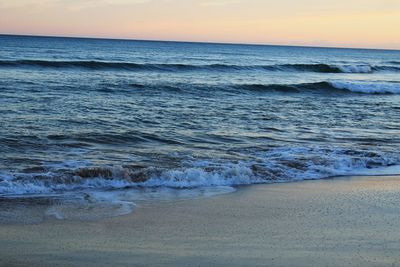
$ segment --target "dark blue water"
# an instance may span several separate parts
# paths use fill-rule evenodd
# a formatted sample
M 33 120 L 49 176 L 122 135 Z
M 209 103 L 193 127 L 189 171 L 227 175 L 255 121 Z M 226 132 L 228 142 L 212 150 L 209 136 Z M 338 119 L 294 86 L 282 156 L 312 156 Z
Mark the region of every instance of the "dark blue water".
M 222 186 L 322 178 L 346 174 L 369 174 L 393 171 L 400 162 L 400 51 L 208 44 L 9 36 L 0 36 L 0 195 L 13 197 L 26 195 L 77 194 L 82 192 L 161 187 L 183 188 Z

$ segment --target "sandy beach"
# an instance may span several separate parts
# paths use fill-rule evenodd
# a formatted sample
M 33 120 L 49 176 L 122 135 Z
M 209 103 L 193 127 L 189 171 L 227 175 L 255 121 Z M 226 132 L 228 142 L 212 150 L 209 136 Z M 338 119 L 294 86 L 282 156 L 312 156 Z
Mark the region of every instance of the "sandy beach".
M 324 180 L 253 186 L 238 188 L 237 192 L 208 198 L 154 203 L 139 203 L 133 214 L 94 221 L 66 221 L 53 219 L 34 224 L 4 224 L 0 226 L 0 266 L 400 266 L 400 204 L 400 177 L 392 176 L 370 177 L 347 177 Z

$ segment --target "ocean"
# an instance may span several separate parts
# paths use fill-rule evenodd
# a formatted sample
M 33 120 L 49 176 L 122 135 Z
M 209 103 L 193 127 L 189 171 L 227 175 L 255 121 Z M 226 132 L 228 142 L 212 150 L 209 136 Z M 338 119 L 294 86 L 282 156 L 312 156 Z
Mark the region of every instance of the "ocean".
M 223 44 L 14 36 L 0 35 L 0 198 L 5 199 L 17 199 L 23 197 L 71 197 L 94 198 L 111 201 L 106 195 L 110 192 L 129 194 L 131 198 L 156 198 L 157 193 L 178 196 L 183 192 L 198 195 L 229 191 L 239 185 L 319 179 L 342 175 L 358 175 L 400 173 L 400 51 L 378 50 Z

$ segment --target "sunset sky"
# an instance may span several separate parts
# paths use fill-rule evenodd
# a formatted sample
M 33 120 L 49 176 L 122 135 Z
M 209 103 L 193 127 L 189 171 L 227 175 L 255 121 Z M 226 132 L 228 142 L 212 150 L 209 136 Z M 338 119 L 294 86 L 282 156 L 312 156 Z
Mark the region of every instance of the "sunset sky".
M 201 0 L 0 0 L 0 33 L 9 34 L 20 34 L 97 37 L 139 39 L 249 43 L 324 46 L 390 48 L 400 49 L 400 0 Z

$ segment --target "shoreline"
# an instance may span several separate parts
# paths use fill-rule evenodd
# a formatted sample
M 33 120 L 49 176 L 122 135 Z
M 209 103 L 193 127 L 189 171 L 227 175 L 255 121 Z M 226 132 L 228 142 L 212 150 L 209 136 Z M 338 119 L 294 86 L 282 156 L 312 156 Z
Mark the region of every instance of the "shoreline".
M 237 192 L 204 198 L 151 203 L 138 203 L 132 214 L 93 221 L 76 221 L 50 219 L 36 224 L 0 224 L 0 266 L 194 266 L 379 266 L 400 266 L 399 220 L 400 176 L 383 175 L 379 176 L 343 176 L 334 178 L 236 187 Z

